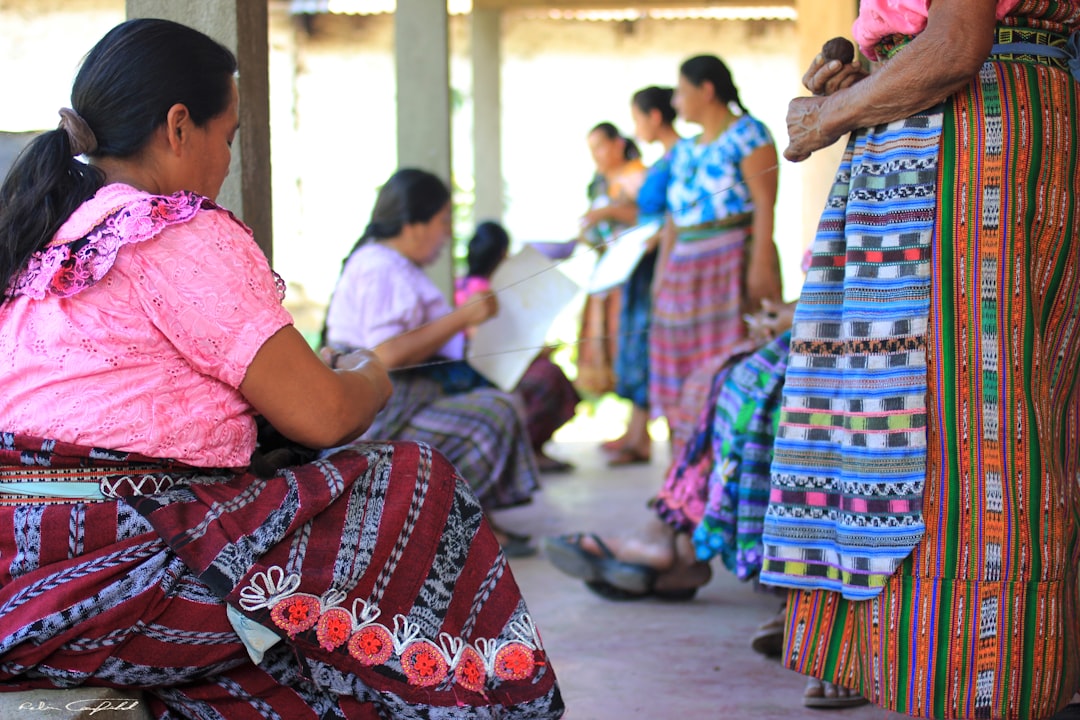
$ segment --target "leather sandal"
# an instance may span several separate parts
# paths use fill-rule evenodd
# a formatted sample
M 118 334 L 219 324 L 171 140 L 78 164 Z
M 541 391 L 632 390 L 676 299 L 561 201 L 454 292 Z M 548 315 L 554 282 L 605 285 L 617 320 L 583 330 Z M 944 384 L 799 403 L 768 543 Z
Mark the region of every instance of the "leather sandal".
M 813 677 L 809 677 L 807 689 L 803 697 L 803 703 L 805 707 L 820 709 L 838 709 L 863 706 L 869 702 L 865 697 L 857 693 L 831 697 L 826 696 L 826 685 L 832 685 L 837 688 L 842 687 Z
M 596 533 L 576 533 L 568 535 L 545 538 L 543 542 L 544 553 L 556 568 L 570 576 L 583 580 L 593 593 L 610 600 L 627 600 L 651 597 L 672 601 L 684 601 L 693 599 L 698 587 L 662 589 L 656 588 L 656 582 L 661 573 L 650 566 L 620 561 Z M 602 554 L 596 555 L 585 549 L 582 542 L 588 537 Z

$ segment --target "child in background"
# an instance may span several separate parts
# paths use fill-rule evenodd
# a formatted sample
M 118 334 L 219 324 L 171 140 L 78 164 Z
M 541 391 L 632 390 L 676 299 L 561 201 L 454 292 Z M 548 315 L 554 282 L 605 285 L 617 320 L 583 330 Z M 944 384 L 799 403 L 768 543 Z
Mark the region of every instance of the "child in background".
M 524 401 L 526 428 L 541 472 L 550 473 L 568 472 L 574 468 L 568 463 L 544 454 L 543 447 L 557 429 L 573 418 L 580 397 L 573 385 L 563 372 L 550 358 L 550 350 L 544 349 L 529 366 L 516 389 Z M 490 279 L 496 268 L 508 255 L 510 240 L 506 231 L 499 223 L 488 221 L 478 225 L 468 245 L 468 274 L 455 282 L 455 304 L 460 306 L 476 293 L 485 292 L 491 289 Z

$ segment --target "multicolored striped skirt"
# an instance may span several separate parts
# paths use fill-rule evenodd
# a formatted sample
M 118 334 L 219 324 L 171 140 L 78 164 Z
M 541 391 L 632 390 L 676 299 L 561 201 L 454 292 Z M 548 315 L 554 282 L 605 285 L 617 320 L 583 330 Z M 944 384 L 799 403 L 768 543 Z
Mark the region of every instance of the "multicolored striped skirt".
M 0 483 L 31 479 L 42 485 L 96 481 L 111 497 L 82 502 L 0 498 L 0 681 L 7 690 L 83 686 L 142 688 L 156 717 L 314 720 L 318 718 L 444 720 L 484 718 L 556 719 L 564 708 L 540 639 L 497 541 L 467 485 L 443 457 L 426 446 L 408 443 L 362 444 L 310 464 L 286 468 L 269 478 L 164 466 L 149 458 L 4 434 L 0 436 Z
M 649 398 L 653 415 L 666 417 L 671 427 L 687 424 L 680 414 L 680 400 L 683 384 L 697 369 L 716 359 L 725 360 L 746 333 L 742 312 L 746 244 L 749 236 L 748 218 L 746 224 L 723 228 L 709 227 L 681 231 L 667 261 L 653 305 L 649 360 L 650 377 Z
M 708 478 L 706 504 L 693 538 L 698 560 L 708 560 L 719 555 L 727 568 L 741 580 L 750 580 L 759 574 L 763 557 L 762 535 L 765 512 L 768 505 L 773 444 L 790 345 L 790 333 L 786 332 L 751 354 L 730 363 L 718 379 L 723 381 L 715 405 L 711 433 L 713 464 Z
M 714 465 L 713 423 L 719 396 L 730 365 L 752 349 L 748 341 L 738 345 L 733 355 L 725 358 L 715 358 L 696 370 L 685 382 L 680 410 L 680 422 L 672 427 L 672 443 L 674 459 L 667 471 L 664 481 L 652 503 L 652 507 L 662 521 L 677 532 L 691 533 L 702 520 L 708 495 L 708 484 Z
M 1067 703 L 1080 686 L 1080 618 L 1077 583 L 1080 560 L 1080 228 L 1080 160 L 1078 84 L 1067 72 L 1029 57 L 1022 62 L 987 61 L 975 81 L 946 104 L 943 118 L 934 233 L 930 256 L 930 310 L 925 342 L 927 371 L 926 469 L 922 513 L 926 533 L 877 595 L 863 602 L 827 590 L 790 593 L 784 662 L 793 669 L 856 689 L 877 704 L 915 716 L 941 718 L 1045 718 Z M 1026 4 L 1076 19 L 1080 3 L 1030 3 Z M 817 244 L 814 259 L 830 254 L 842 266 L 849 248 Z

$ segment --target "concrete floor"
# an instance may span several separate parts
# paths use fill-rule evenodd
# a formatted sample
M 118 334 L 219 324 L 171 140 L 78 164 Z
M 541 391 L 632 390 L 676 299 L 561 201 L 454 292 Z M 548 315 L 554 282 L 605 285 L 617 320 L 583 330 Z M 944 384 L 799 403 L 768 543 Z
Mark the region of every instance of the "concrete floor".
M 891 720 L 907 717 L 870 706 L 840 710 L 812 710 L 801 705 L 805 678 L 751 651 L 748 640 L 756 627 L 777 612 L 779 601 L 775 596 L 754 591 L 750 585 L 740 583 L 716 561 L 713 580 L 690 603 L 667 603 L 655 600 L 614 603 L 595 596 L 580 583 L 558 572 L 541 556 L 512 560 L 512 567 L 557 673 L 571 720 L 745 718 L 760 720 L 826 720 L 835 716 L 844 720 Z M 614 533 L 648 519 L 644 503 L 660 484 L 667 459 L 660 442 L 656 444 L 652 464 L 606 469 L 596 443 L 555 443 L 550 454 L 572 461 L 578 467 L 572 474 L 544 476 L 544 488 L 531 505 L 495 514 L 502 526 L 539 537 L 581 530 Z

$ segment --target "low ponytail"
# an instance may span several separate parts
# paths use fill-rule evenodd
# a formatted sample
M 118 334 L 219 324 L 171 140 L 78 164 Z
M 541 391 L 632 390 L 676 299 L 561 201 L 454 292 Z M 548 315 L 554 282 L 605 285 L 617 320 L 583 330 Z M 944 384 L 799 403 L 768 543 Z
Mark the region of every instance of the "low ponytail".
M 696 87 L 700 87 L 704 82 L 708 82 L 712 85 L 717 101 L 725 105 L 735 104 L 745 116 L 750 114 L 741 101 L 730 71 L 724 62 L 714 55 L 701 55 L 689 59 L 680 66 L 680 74 L 688 81 Z
M 87 54 L 72 86 L 71 107 L 61 110 L 61 128 L 41 134 L 21 153 L 0 188 L 0 283 L 4 283 L 0 305 L 10 299 L 12 282 L 36 252 L 42 250 L 73 212 L 101 188 L 105 181 L 102 171 L 77 159 L 79 155 L 95 158 L 131 158 L 143 149 L 154 131 L 165 122 L 170 106 L 183 103 L 197 126 L 202 126 L 228 108 L 237 62 L 232 52 L 199 31 L 167 20 L 145 18 L 126 21 L 110 30 Z
M 73 157 L 71 143 L 66 129 L 58 129 L 38 135 L 20 154 L 0 187 L 0 278 L 4 285 L 0 305 L 10 298 L 11 283 L 28 262 L 31 256 L 45 246 L 68 218 L 81 204 L 94 195 L 104 182 L 103 172 Z

